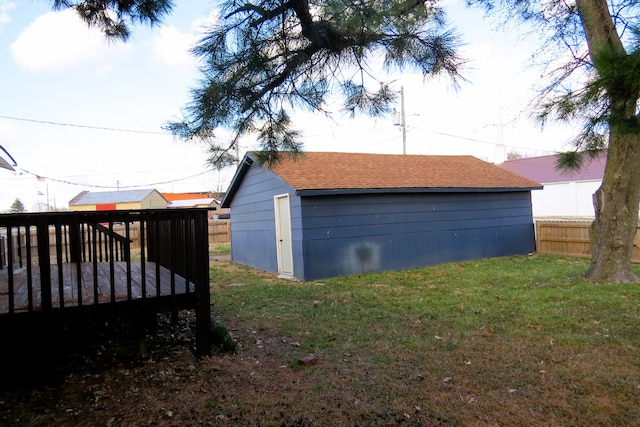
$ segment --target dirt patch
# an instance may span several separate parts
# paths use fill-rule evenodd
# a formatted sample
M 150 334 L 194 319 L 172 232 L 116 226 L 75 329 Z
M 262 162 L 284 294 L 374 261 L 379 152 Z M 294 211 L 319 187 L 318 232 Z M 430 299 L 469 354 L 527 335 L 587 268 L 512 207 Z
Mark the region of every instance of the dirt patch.
M 283 336 L 276 331 L 247 331 L 243 333 L 244 348 L 235 355 L 219 355 L 197 361 L 193 356 L 189 337 L 183 334 L 183 327 L 167 327 L 165 333 L 149 340 L 150 359 L 144 361 L 122 356 L 123 351 L 135 352 L 132 347 L 123 346 L 117 359 L 94 354 L 82 364 L 68 367 L 66 374 L 55 383 L 44 385 L 32 382 L 3 392 L 0 398 L 0 424 L 41 426 L 58 425 L 96 425 L 119 426 L 154 425 L 158 426 L 183 425 L 269 425 L 297 426 L 353 424 L 354 418 L 364 425 L 435 425 L 439 424 L 430 414 L 420 414 L 420 408 L 392 405 L 381 413 L 371 412 L 375 402 L 368 401 L 365 392 L 354 387 L 347 371 L 332 375 L 329 382 L 319 379 L 316 366 L 299 366 L 296 338 Z M 182 318 L 181 323 L 191 322 L 188 318 Z
M 227 262 L 231 261 L 231 255 L 229 254 L 213 254 L 209 256 L 209 258 L 210 262 L 214 263 Z

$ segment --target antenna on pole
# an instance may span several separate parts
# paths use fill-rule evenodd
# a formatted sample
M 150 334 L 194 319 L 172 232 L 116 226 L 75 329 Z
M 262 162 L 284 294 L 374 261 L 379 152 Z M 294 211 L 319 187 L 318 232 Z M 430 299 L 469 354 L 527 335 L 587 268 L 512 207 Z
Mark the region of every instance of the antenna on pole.
M 403 151 L 403 155 L 406 155 L 406 120 L 404 104 L 404 88 L 402 85 L 400 91 L 401 98 L 400 111 L 399 113 L 394 111 L 395 115 L 394 120 L 394 125 L 401 126 L 402 133 Z
M 405 87 L 401 86 L 401 125 L 402 129 L 403 151 L 403 155 L 406 155 L 406 122 L 405 118 L 404 97 L 404 88 Z

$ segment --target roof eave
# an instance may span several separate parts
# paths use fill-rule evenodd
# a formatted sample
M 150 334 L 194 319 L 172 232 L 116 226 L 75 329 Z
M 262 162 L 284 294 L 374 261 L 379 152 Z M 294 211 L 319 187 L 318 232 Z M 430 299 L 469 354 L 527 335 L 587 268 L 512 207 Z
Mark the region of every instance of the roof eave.
M 437 193 L 482 192 L 518 192 L 536 190 L 544 188 L 541 186 L 521 187 L 454 187 L 442 187 L 398 188 L 361 188 L 327 189 L 300 189 L 296 190 L 295 194 L 300 197 L 317 196 L 344 195 L 369 194 L 392 193 Z
M 231 202 L 236 193 L 239 188 L 244 177 L 250 168 L 255 162 L 256 160 L 247 153 L 244 157 L 241 163 L 238 167 L 223 199 L 220 204 L 221 208 L 230 208 Z

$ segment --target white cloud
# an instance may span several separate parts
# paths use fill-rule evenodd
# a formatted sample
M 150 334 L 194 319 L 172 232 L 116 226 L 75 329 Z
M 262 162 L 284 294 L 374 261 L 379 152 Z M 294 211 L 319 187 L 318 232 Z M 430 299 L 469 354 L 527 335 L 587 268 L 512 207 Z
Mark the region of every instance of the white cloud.
M 124 44 L 110 45 L 101 32 L 89 27 L 79 19 L 73 10 L 66 10 L 61 12 L 49 12 L 39 17 L 34 21 L 22 32 L 11 46 L 11 52 L 15 61 L 22 67 L 30 71 L 63 71 L 69 69 L 99 71 L 109 67 L 118 56 L 128 49 Z
M 159 59 L 164 63 L 172 67 L 187 68 L 194 67 L 197 61 L 191 51 L 198 41 L 203 35 L 205 31 L 209 30 L 219 19 L 219 13 L 217 9 L 213 9 L 205 18 L 195 20 L 191 25 L 191 32 L 182 32 L 173 25 L 164 26 L 154 38 L 153 43 L 153 50 Z
M 167 65 L 175 67 L 190 67 L 194 65 L 195 61 L 194 57 L 190 52 L 194 45 L 196 40 L 194 34 L 184 33 L 180 32 L 176 27 L 169 25 L 161 28 L 158 35 L 154 37 L 153 46 L 153 50 L 160 60 Z
M 12 10 L 16 8 L 15 4 L 4 0 L 0 0 L 0 29 L 1 29 L 3 25 L 11 21 L 11 17 L 9 13 Z
M 200 37 L 204 33 L 212 28 L 216 24 L 217 24 L 220 18 L 219 9 L 212 9 L 209 13 L 205 18 L 199 19 L 193 22 L 191 26 L 195 33 Z

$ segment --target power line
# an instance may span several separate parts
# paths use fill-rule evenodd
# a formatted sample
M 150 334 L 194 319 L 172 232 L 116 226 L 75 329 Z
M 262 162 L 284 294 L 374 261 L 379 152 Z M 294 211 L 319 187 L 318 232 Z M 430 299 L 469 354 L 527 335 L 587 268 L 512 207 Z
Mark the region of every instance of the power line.
M 0 118 L 11 120 L 27 122 L 50 125 L 71 127 L 92 129 L 97 130 L 101 130 L 134 133 L 147 134 L 164 135 L 168 135 L 168 132 L 149 131 L 128 129 L 94 126 L 90 125 L 86 125 L 67 123 L 49 121 L 16 117 L 0 115 Z
M 57 122 L 33 119 L 24 118 L 0 115 L 0 118 L 19 121 L 50 125 L 71 127 L 110 131 L 160 135 L 170 135 L 166 132 L 151 131 L 117 128 L 96 126 Z M 467 137 L 426 129 L 420 127 L 412 126 L 415 130 L 416 129 L 453 138 L 482 143 L 495 146 L 502 145 L 517 149 L 533 150 L 554 153 L 558 153 L 555 151 L 529 147 L 520 147 L 509 144 L 503 144 Z M 323 134 L 313 134 L 309 135 L 305 135 L 305 138 L 312 138 L 321 137 Z M 363 131 L 373 131 L 378 132 L 381 130 L 386 130 L 386 128 L 374 128 L 370 129 L 366 129 Z M 378 145 L 380 142 L 371 145 Z M 343 134 L 349 132 L 342 132 Z
M 499 143 L 482 140 L 468 137 L 460 136 L 442 132 L 430 130 L 418 127 L 414 127 L 415 129 L 436 134 L 458 139 L 481 143 L 494 146 L 505 146 L 510 148 L 539 151 L 551 153 L 558 154 L 558 151 L 529 147 L 522 147 L 504 143 Z
M 165 181 L 136 185 L 120 186 L 122 185 L 112 185 L 110 186 L 94 184 L 89 184 L 74 182 L 66 180 L 39 175 L 24 169 L 19 169 L 23 172 L 33 176 L 38 180 L 47 180 L 70 185 L 94 188 L 111 189 L 127 189 L 143 187 L 153 187 L 157 185 L 163 185 L 182 181 L 204 175 L 210 172 L 208 169 L 200 173 L 177 179 Z

